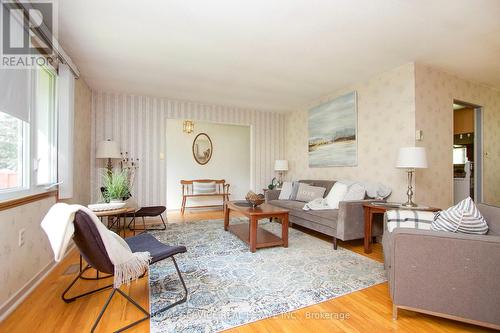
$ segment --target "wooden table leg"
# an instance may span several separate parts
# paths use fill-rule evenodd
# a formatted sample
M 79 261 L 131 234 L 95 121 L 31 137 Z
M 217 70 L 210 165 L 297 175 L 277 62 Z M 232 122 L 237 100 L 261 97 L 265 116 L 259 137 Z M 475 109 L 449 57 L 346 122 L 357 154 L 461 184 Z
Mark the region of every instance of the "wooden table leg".
M 365 219 L 364 224 L 365 222 L 364 229 L 365 232 L 364 237 L 364 252 L 367 253 L 371 253 L 372 251 L 371 245 L 372 231 L 372 221 L 373 215 L 370 208 L 365 208 Z
M 224 207 L 224 230 L 228 232 L 229 220 L 230 211 L 227 204 L 225 204 Z
M 258 222 L 256 218 L 255 217 L 251 217 L 249 223 L 249 236 L 250 250 L 252 253 L 256 252 L 257 237 L 257 224 Z
M 286 249 L 288 246 L 288 221 L 288 214 L 285 214 L 282 219 L 282 235 L 283 245 Z

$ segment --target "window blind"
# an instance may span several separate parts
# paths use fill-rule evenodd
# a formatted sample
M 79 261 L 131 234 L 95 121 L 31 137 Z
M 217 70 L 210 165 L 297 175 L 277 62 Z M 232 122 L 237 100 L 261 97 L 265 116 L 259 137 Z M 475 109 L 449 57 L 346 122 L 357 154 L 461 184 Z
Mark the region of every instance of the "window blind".
M 30 91 L 30 71 L 26 69 L 12 69 L 0 68 L 0 111 L 10 115 L 26 122 L 29 122 L 29 113 Z

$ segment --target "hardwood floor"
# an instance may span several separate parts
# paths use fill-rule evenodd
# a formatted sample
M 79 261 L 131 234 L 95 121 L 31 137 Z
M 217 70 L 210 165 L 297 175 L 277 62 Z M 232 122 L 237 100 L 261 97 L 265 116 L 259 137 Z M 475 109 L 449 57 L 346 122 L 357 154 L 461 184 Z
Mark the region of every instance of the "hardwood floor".
M 483 328 L 427 315 L 401 310 L 397 321 L 392 321 L 392 304 L 390 300 L 387 282 L 357 292 L 286 314 L 241 326 L 227 331 L 232 333 L 279 332 L 462 332 L 491 332 Z M 77 251 L 73 250 L 26 299 L 15 311 L 0 324 L 0 332 L 38 332 L 88 332 L 109 294 L 109 290 L 65 304 L 61 299 L 60 295 L 76 274 L 64 274 L 69 269 L 76 269 L 79 259 Z M 141 317 L 141 313 L 119 296 L 115 296 L 109 308 L 98 327 L 97 332 L 110 332 Z M 146 309 L 149 305 L 148 278 L 144 278 L 121 288 Z M 168 213 L 168 223 L 223 218 L 222 211 L 207 211 L 203 212 L 187 212 L 183 218 L 178 212 Z M 363 241 L 339 242 L 340 246 L 382 262 L 382 249 L 380 244 L 374 244 L 373 252 L 367 256 L 363 251 Z M 77 282 L 76 293 L 109 283 L 109 281 L 93 281 Z M 149 332 L 149 321 L 145 321 L 126 332 Z M 325 237 L 312 232 L 314 236 Z

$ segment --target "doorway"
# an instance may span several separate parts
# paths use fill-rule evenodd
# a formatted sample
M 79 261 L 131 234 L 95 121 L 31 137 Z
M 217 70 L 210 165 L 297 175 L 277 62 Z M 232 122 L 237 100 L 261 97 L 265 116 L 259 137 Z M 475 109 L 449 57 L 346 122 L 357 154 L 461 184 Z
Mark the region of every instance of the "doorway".
M 481 192 L 482 166 L 482 118 L 481 107 L 473 104 L 455 100 L 453 105 L 453 191 L 455 204 L 470 196 L 475 202 L 481 202 L 482 190 Z

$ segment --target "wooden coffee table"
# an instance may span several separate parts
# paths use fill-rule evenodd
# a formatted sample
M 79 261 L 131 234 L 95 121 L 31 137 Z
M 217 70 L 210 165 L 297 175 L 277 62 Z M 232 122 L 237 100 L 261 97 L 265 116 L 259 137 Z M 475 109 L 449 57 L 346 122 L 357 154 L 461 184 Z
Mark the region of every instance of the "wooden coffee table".
M 248 244 L 252 253 L 258 248 L 262 248 L 278 246 L 288 247 L 288 210 L 270 205 L 265 203 L 253 209 L 246 201 L 226 201 L 224 208 L 224 230 L 231 232 Z M 258 227 L 258 220 L 266 218 L 277 218 L 281 220 L 282 228 L 282 233 L 281 238 L 262 228 Z M 229 225 L 230 215 L 230 211 L 236 211 L 249 218 L 249 225 L 244 223 Z

